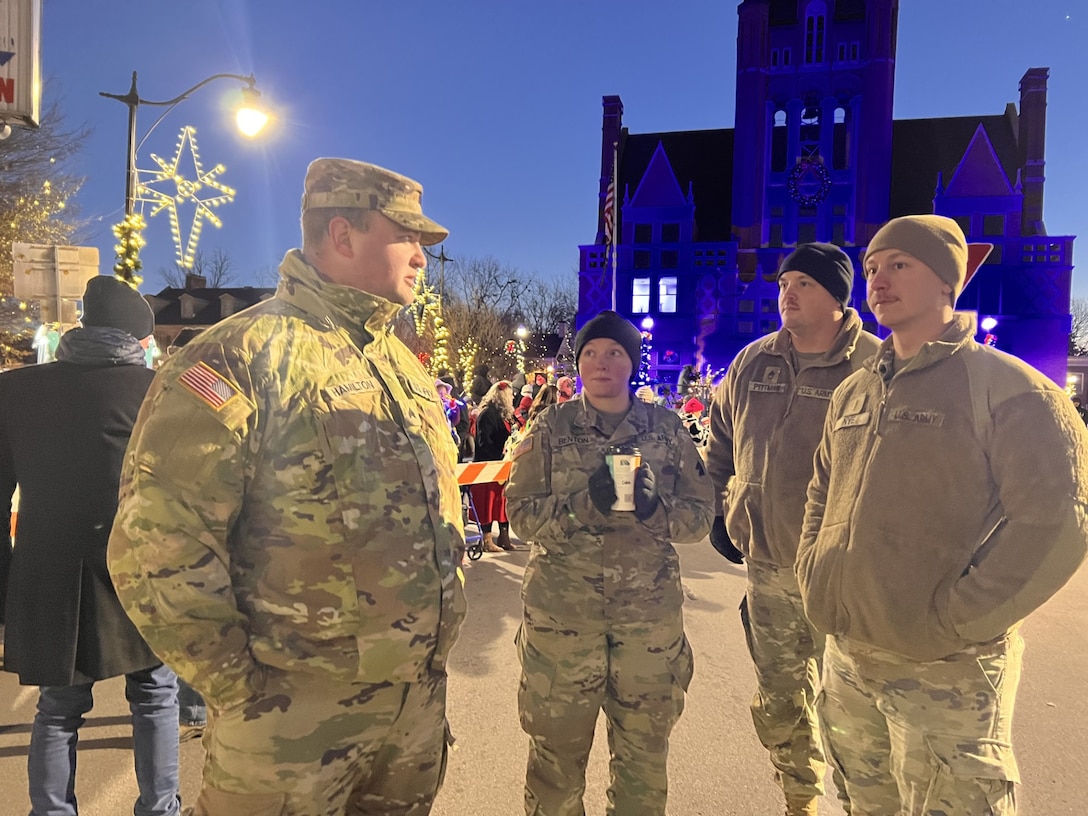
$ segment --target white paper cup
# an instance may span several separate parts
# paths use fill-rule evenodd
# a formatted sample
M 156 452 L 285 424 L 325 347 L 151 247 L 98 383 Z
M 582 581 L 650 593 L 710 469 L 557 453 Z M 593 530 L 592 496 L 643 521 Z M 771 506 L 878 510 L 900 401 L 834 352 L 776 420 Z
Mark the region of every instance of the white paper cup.
M 607 453 L 606 459 L 615 487 L 617 498 L 611 509 L 615 511 L 634 511 L 634 480 L 641 463 L 641 455 L 637 453 L 632 454 L 624 453 Z

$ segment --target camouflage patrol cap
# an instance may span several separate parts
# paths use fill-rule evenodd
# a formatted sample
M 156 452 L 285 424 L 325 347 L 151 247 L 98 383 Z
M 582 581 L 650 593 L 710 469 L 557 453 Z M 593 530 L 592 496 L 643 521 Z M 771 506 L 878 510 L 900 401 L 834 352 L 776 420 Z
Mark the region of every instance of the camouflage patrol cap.
M 410 178 L 370 163 L 340 158 L 318 158 L 309 165 L 305 179 L 301 207 L 303 212 L 317 208 L 358 208 L 378 211 L 399 225 L 422 234 L 421 245 L 435 245 L 448 237 L 449 231 L 423 215 L 421 204 L 423 186 Z

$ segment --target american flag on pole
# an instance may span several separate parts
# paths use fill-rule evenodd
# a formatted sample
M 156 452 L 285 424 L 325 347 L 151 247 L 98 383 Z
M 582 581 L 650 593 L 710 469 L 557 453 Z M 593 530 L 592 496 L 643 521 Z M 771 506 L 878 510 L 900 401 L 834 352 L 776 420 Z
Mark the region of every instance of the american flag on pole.
M 200 362 L 188 369 L 179 377 L 178 381 L 211 407 L 217 411 L 238 393 L 236 387 L 229 382 L 217 372 L 202 362 Z
M 615 194 L 615 168 L 613 168 L 612 177 L 607 188 L 603 210 L 605 243 L 609 246 L 613 245 L 614 234 Z

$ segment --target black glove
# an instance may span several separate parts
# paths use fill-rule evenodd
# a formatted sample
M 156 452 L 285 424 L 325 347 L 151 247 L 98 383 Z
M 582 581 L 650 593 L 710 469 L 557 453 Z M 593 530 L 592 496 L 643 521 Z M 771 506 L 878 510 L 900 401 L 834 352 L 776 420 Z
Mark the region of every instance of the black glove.
M 716 516 L 710 532 L 710 542 L 717 552 L 729 561 L 735 564 L 743 564 L 743 553 L 734 547 L 727 532 L 723 516 Z
M 589 477 L 588 488 L 592 503 L 601 514 L 606 516 L 610 515 L 612 507 L 617 498 L 614 482 L 607 464 L 603 464 Z
M 655 476 L 647 464 L 642 464 L 636 473 L 634 483 L 634 502 L 635 506 L 634 515 L 640 521 L 645 521 L 653 515 L 659 505 L 660 499 L 656 486 Z

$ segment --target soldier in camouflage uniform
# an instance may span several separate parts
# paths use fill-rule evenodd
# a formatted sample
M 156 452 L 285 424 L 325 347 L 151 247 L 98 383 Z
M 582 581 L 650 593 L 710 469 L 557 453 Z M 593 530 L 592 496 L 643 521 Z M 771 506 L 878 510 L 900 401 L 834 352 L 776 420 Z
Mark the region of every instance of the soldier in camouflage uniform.
M 446 662 L 466 609 L 457 570 L 464 544 L 455 447 L 431 377 L 388 327 L 400 309 L 412 301 L 415 278 L 426 262 L 421 246 L 440 242 L 448 232 L 422 214 L 420 184 L 374 165 L 339 159 L 318 159 L 308 167 L 302 204 L 303 246 L 284 258 L 277 295 L 208 329 L 164 364 L 149 392 L 128 449 L 109 555 L 112 577 L 128 613 L 156 652 L 204 695 L 210 707 L 202 790 L 194 812 L 200 816 L 383 814 L 419 816 L 428 813 L 444 773 L 448 732 L 445 726 Z
M 812 475 L 812 455 L 820 439 L 832 390 L 875 352 L 880 340 L 864 331 L 857 312 L 848 306 L 855 273 L 848 255 L 832 244 L 802 244 L 781 262 L 777 276 L 782 329 L 747 346 L 735 358 L 713 397 L 707 459 L 708 469 L 723 501 L 723 512 L 715 520 L 710 542 L 730 560 L 747 559 L 747 587 L 740 613 L 758 685 L 751 707 L 757 735 L 770 755 L 777 782 L 785 795 L 787 816 L 816 816 L 818 799 L 823 793 L 826 767 L 815 703 L 825 638 L 813 630 L 805 616 L 793 568 L 803 517 L 807 485 Z
M 605 708 L 611 757 L 607 815 L 664 815 L 666 802 L 668 738 L 681 713 L 693 669 L 692 653 L 684 634 L 678 557 L 670 542 L 695 542 L 707 535 L 714 512 L 713 488 L 698 453 L 675 413 L 633 399 L 628 384 L 642 342 L 639 330 L 614 312 L 603 312 L 585 325 L 576 337 L 575 356 L 585 388 L 579 397 L 542 412 L 517 448 L 506 495 L 512 527 L 533 545 L 523 584 L 524 618 L 516 641 L 522 668 L 519 695 L 521 725 L 531 738 L 524 805 L 529 816 L 582 816 L 586 766 L 599 710 Z M 612 510 L 617 491 L 605 461 L 605 448 L 619 443 L 639 447 L 643 463 L 635 477 L 635 512 Z
M 844 776 L 854 816 L 1014 816 L 1019 775 L 1011 741 L 1013 707 L 1020 675 L 1023 642 L 1018 631 L 1023 619 L 1059 589 L 1082 564 L 1088 542 L 1088 434 L 1065 393 L 1044 375 L 1011 356 L 976 342 L 975 313 L 954 312 L 954 302 L 982 257 L 971 258 L 962 230 L 951 218 L 929 215 L 894 218 L 870 242 L 863 262 L 869 304 L 878 321 L 893 332 L 871 360 L 837 387 L 832 397 L 809 488 L 795 569 L 806 613 L 813 626 L 828 635 L 819 708 L 830 759 Z

